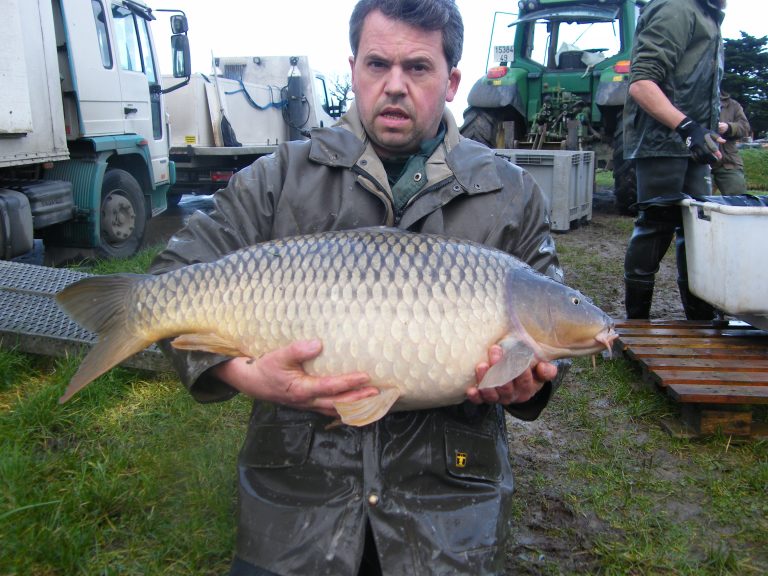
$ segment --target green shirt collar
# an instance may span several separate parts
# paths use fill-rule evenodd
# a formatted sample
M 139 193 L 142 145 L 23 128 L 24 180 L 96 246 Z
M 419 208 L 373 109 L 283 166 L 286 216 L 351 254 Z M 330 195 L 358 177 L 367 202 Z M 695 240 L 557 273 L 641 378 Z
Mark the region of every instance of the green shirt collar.
M 382 159 L 392 191 L 395 208 L 396 212 L 401 210 L 427 183 L 426 162 L 435 151 L 444 139 L 446 132 L 445 124 L 441 122 L 437 135 L 433 138 L 422 142 L 418 151 L 409 157 L 390 159 Z

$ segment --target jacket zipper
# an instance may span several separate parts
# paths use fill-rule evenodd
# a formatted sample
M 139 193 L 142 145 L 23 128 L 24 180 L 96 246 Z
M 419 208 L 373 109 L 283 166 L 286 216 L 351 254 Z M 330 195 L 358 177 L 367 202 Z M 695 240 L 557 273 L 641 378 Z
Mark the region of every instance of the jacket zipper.
M 432 191 L 443 185 L 446 181 L 451 179 L 451 176 L 424 188 L 412 196 L 401 209 L 394 211 L 394 201 L 389 197 L 384 189 L 377 180 L 372 177 L 368 172 L 360 168 L 356 163 L 352 168 L 352 171 L 363 178 L 361 185 L 380 199 L 385 204 L 387 211 L 387 220 L 386 225 L 391 226 L 398 226 L 407 209 L 419 198 L 427 193 Z M 366 186 L 365 183 L 372 183 L 373 187 Z M 455 180 L 455 175 L 452 176 Z
M 426 187 L 420 190 L 410 198 L 402 208 L 395 213 L 394 217 L 396 226 L 399 223 L 407 210 L 416 200 L 427 193 L 437 189 L 450 179 L 450 177 Z
M 384 189 L 375 178 L 372 177 L 369 173 L 362 169 L 357 164 L 352 167 L 353 173 L 357 174 L 358 180 L 363 187 L 380 199 L 385 206 L 386 210 L 385 226 L 391 226 L 395 225 L 399 219 L 395 220 L 394 209 L 394 204 Z

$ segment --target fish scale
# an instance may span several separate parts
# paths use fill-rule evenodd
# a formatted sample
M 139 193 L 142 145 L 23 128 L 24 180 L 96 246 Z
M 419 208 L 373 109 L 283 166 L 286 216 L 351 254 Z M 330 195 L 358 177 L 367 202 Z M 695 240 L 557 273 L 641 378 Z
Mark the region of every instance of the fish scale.
M 118 275 L 88 278 L 65 288 L 56 300 L 77 321 L 99 334 L 99 342 L 84 360 L 65 393 L 63 400 L 123 359 L 154 341 L 171 337 L 176 347 L 254 358 L 298 340 L 317 339 L 323 341 L 323 353 L 303 366 L 309 374 L 328 375 L 364 371 L 381 394 L 357 402 L 336 404 L 343 421 L 358 426 L 376 420 L 389 411 L 428 408 L 461 402 L 475 382 L 475 366 L 486 360 L 489 347 L 499 342 L 504 352 L 501 362 L 490 370 L 481 386 L 500 385 L 513 379 L 535 361 L 595 352 L 611 343 L 611 320 L 579 293 L 540 274 L 508 254 L 478 244 L 432 235 L 421 235 L 390 229 L 364 229 L 293 237 L 259 244 L 210 263 L 191 265 L 160 276 Z

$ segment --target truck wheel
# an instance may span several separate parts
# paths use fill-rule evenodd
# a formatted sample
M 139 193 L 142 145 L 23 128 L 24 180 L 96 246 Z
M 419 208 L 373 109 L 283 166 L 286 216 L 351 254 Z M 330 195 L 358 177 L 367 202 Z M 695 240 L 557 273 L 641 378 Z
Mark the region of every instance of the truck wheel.
M 613 142 L 613 161 L 614 193 L 615 205 L 619 214 L 624 215 L 636 215 L 638 210 L 630 207 L 637 202 L 637 191 L 635 167 L 633 160 L 624 160 L 623 139 L 623 123 L 620 113 L 617 119 Z
M 465 137 L 481 143 L 491 148 L 504 148 L 504 137 L 502 121 L 498 113 L 489 109 L 470 107 L 465 111 L 463 123 L 460 129 L 461 135 Z
M 140 247 L 144 237 L 146 222 L 146 211 L 142 189 L 134 177 L 126 171 L 119 169 L 111 169 L 106 172 L 103 182 L 101 196 L 101 211 L 100 245 L 97 249 L 97 253 L 104 258 L 122 258 L 129 257 L 136 253 Z

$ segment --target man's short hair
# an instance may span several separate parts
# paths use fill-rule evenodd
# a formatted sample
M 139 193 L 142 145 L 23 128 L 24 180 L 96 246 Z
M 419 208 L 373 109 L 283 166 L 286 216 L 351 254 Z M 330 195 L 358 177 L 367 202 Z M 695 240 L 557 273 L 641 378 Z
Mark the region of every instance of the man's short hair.
M 387 17 L 424 30 L 431 31 L 441 30 L 443 39 L 443 50 L 450 68 L 457 66 L 462 54 L 464 29 L 462 18 L 454 0 L 359 0 L 354 9 L 350 18 L 349 35 L 353 56 L 357 56 L 364 20 L 372 11 L 377 10 L 381 12 Z

